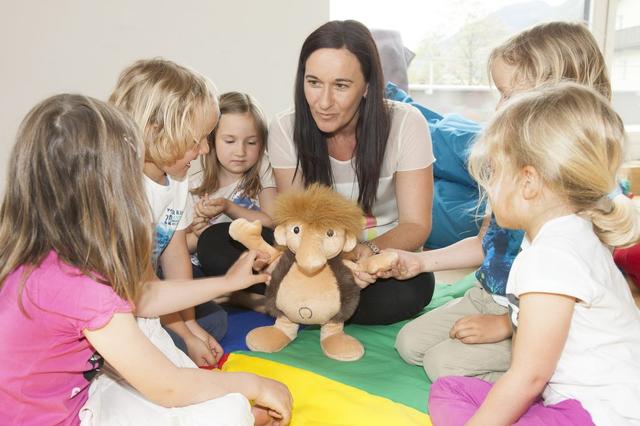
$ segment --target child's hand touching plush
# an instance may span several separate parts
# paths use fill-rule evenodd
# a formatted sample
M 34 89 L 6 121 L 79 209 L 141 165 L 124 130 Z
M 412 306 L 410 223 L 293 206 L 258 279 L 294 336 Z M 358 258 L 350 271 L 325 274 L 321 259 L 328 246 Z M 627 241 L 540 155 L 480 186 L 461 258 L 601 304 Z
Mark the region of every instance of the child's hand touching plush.
M 231 266 L 225 275 L 225 279 L 234 287 L 232 291 L 241 290 L 246 288 L 254 284 L 268 282 L 270 279 L 270 275 L 266 273 L 261 273 L 253 274 L 254 265 L 258 265 L 268 261 L 269 257 L 266 253 L 251 250 L 242 254 L 238 260 Z
M 408 279 L 414 277 L 420 273 L 425 272 L 422 264 L 421 257 L 425 253 L 415 253 L 402 250 L 392 249 L 387 249 L 384 251 L 391 251 L 397 253 L 397 260 L 392 263 L 391 268 L 377 273 L 378 278 L 386 278 L 393 277 L 402 280 Z
M 511 324 L 508 315 L 499 315 L 476 314 L 463 317 L 455 322 L 449 333 L 451 339 L 457 339 L 466 344 L 496 343 L 511 337 L 512 333 Z

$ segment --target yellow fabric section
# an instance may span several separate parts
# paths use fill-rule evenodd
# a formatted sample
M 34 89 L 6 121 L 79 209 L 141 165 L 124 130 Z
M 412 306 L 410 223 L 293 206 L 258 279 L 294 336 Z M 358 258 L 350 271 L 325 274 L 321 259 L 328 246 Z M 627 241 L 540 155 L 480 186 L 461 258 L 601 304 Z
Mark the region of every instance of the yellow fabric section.
M 239 371 L 250 372 L 283 382 L 288 386 L 294 398 L 294 402 L 291 426 L 364 426 L 389 425 L 416 426 L 432 425 L 429 416 L 412 408 L 335 381 L 308 371 L 275 362 L 245 355 L 232 353 L 223 366 L 223 371 Z

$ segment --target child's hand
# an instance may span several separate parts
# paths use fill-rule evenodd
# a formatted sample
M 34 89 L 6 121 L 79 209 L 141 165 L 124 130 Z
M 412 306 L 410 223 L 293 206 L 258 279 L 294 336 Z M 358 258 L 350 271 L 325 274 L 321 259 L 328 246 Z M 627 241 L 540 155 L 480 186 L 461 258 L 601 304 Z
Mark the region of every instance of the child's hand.
M 287 387 L 283 383 L 270 379 L 262 377 L 258 377 L 259 381 L 259 385 L 257 390 L 257 394 L 254 401 L 256 406 L 265 408 L 269 416 L 273 419 L 272 425 L 287 425 L 290 421 L 293 400 L 292 396 Z
M 184 323 L 194 336 L 203 341 L 213 355 L 214 363 L 208 365 L 214 365 L 219 361 L 223 354 L 223 349 L 216 339 L 212 336 L 205 330 L 194 320 L 189 320 Z
M 195 207 L 196 214 L 211 219 L 226 211 L 227 207 L 228 200 L 224 198 L 209 199 L 203 196 L 198 202 Z
M 209 227 L 208 218 L 207 218 L 203 216 L 195 215 L 192 222 L 191 227 L 191 231 L 199 238 L 203 231 Z
M 260 253 L 257 251 L 252 250 L 242 254 L 238 260 L 231 266 L 225 275 L 225 279 L 234 286 L 234 290 L 242 290 L 254 284 L 267 282 L 270 278 L 270 275 L 263 273 L 253 274 L 253 267 L 259 255 L 264 259 L 265 253 L 258 254 Z
M 385 249 L 388 251 L 392 251 L 398 253 L 398 259 L 392 264 L 390 269 L 378 272 L 377 276 L 381 278 L 386 278 L 393 277 L 397 279 L 404 280 L 411 278 L 423 272 L 420 257 L 424 255 L 423 253 L 416 253 L 395 249 Z
M 187 349 L 187 354 L 194 362 L 198 367 L 215 365 L 216 359 L 210 347 L 204 341 L 192 334 L 189 336 L 183 339 Z
M 496 343 L 511 337 L 512 333 L 512 329 L 508 315 L 473 314 L 462 318 L 456 321 L 450 331 L 449 334 L 452 339 L 458 339 L 462 342 L 467 344 Z

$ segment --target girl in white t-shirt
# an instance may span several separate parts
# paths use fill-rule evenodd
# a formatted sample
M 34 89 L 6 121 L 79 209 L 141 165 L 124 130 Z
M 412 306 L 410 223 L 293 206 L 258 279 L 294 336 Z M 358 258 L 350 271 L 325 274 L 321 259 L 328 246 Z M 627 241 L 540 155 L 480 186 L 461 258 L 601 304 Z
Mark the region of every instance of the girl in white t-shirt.
M 251 221 L 258 220 L 262 223 L 266 240 L 273 241 L 270 228 L 273 224 L 269 214 L 276 192 L 272 171 L 265 150 L 267 134 L 267 125 L 260 107 L 252 97 L 246 94 L 237 92 L 229 92 L 220 96 L 219 103 L 221 113 L 219 123 L 210 136 L 210 153 L 203 158 L 203 171 L 193 179 L 191 192 L 194 200 L 195 210 L 194 218 L 187 240 L 190 251 L 198 255 L 191 258 L 196 268 L 205 275 L 211 276 L 223 274 L 246 249 L 228 237 L 228 229 L 230 221 L 241 217 Z
M 524 229 L 531 244 L 518 255 L 510 272 L 506 290 L 514 332 L 512 361 L 509 370 L 494 384 L 473 377 L 446 377 L 435 382 L 431 389 L 429 408 L 434 424 L 462 425 L 511 424 L 590 424 L 607 425 L 640 424 L 640 316 L 625 280 L 613 261 L 611 247 L 628 245 L 640 240 L 640 214 L 632 202 L 617 190 L 616 175 L 623 158 L 624 127 L 621 120 L 604 97 L 589 88 L 572 83 L 562 83 L 557 86 L 539 89 L 515 98 L 498 112 L 481 139 L 472 148 L 469 170 L 486 191 L 498 224 L 508 229 Z

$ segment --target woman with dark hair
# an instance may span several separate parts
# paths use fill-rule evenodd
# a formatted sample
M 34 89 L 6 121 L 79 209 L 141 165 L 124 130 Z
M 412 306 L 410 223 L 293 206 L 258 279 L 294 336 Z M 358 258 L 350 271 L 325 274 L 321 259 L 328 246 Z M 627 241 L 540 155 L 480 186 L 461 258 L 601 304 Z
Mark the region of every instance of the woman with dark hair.
M 377 49 L 369 30 L 358 21 L 329 21 L 307 37 L 301 49 L 295 85 L 295 109 L 278 114 L 270 126 L 268 147 L 278 191 L 300 190 L 314 182 L 327 184 L 346 197 L 358 202 L 366 213 L 366 221 L 356 253 L 360 260 L 385 248 L 420 249 L 430 233 L 433 180 L 431 165 L 434 161 L 428 124 L 421 114 L 410 105 L 385 100 L 382 69 Z M 418 313 L 431 299 L 434 288 L 434 274 L 423 273 L 410 280 L 382 279 L 362 291 L 360 306 L 350 321 L 362 324 L 388 324 L 409 318 Z M 376 278 L 360 271 L 353 275 L 362 285 L 373 283 Z

